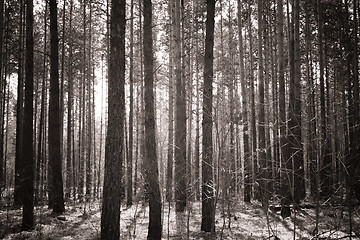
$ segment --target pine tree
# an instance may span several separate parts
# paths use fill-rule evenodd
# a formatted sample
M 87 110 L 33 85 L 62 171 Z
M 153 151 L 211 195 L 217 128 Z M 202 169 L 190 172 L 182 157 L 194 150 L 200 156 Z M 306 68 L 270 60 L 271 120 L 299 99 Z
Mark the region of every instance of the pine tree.
M 62 166 L 60 139 L 60 125 L 59 82 L 59 55 L 58 51 L 59 47 L 58 38 L 57 13 L 57 0 L 50 0 L 49 4 L 50 8 L 50 44 L 51 48 L 50 57 L 51 60 L 50 65 L 50 88 L 49 111 L 49 131 L 48 135 L 49 147 L 49 167 L 51 168 L 52 178 L 52 187 L 53 199 L 52 206 L 54 213 L 59 214 L 63 213 L 65 211 L 63 191 Z
M 202 181 L 202 215 L 201 230 L 207 232 L 215 232 L 215 206 L 214 202 L 213 163 L 213 150 L 212 143 L 213 145 L 212 132 L 212 107 L 213 93 L 212 89 L 213 77 L 213 55 L 214 40 L 215 8 L 215 0 L 207 0 L 206 3 L 207 8 L 206 25 L 205 54 L 203 100 L 203 148 Z
M 125 80 L 125 8 L 126 0 L 111 0 L 110 31 L 110 44 L 108 78 L 108 119 L 107 134 L 105 150 L 105 168 L 104 177 L 103 200 L 101 216 L 101 240 L 112 239 L 120 239 L 120 204 L 121 190 L 122 168 L 124 153 L 124 127 L 125 105 L 125 94 L 124 90 Z
M 24 131 L 22 141 L 23 150 L 22 161 L 24 165 L 24 170 L 22 173 L 23 208 L 22 229 L 27 230 L 33 229 L 35 224 L 34 217 L 34 151 L 32 142 L 33 138 L 33 95 L 34 73 L 34 48 L 33 25 L 34 21 L 33 10 L 33 0 L 27 0 L 26 3 L 27 8 L 26 11 L 26 51 L 25 74 L 25 95 L 24 118 Z

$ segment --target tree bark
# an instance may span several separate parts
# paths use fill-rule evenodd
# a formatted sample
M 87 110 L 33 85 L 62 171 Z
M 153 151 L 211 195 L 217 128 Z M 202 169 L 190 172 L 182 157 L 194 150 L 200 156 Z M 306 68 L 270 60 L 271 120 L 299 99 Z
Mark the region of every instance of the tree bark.
M 72 157 L 72 153 L 75 149 L 72 148 L 73 125 L 73 80 L 72 63 L 72 59 L 73 40 L 71 35 L 72 29 L 72 22 L 73 16 L 72 18 L 73 8 L 73 0 L 70 1 L 69 26 L 69 55 L 68 59 L 69 63 L 68 68 L 68 85 L 67 92 L 68 96 L 67 123 L 67 152 L 66 157 L 67 155 L 66 164 L 66 188 L 65 199 L 70 199 L 73 177 L 72 179 L 74 169 L 72 167 L 72 161 L 75 161 Z M 72 190 L 75 191 L 75 189 Z
M 243 26 L 242 19 L 242 7 L 243 1 L 238 0 L 238 22 L 239 34 L 240 64 L 240 81 L 241 85 L 242 103 L 242 109 L 243 131 L 244 157 L 244 202 L 251 202 L 251 190 L 252 168 L 249 150 L 248 118 L 248 96 L 247 91 L 248 85 L 245 77 L 244 60 L 244 48 L 242 30 Z
M 134 104 L 134 93 L 133 95 L 134 89 L 134 79 L 133 81 L 134 73 L 133 74 L 134 66 L 134 32 L 133 34 L 134 28 L 134 22 L 133 18 L 134 14 L 134 2 L 135 1 L 131 0 L 130 21 L 130 67 L 129 72 L 130 92 L 130 96 L 129 129 L 129 149 L 127 161 L 127 206 L 131 206 L 132 204 L 132 189 L 133 185 L 132 182 L 132 178 L 133 150 L 133 134 Z
M 169 49 L 171 49 L 169 52 L 169 108 L 169 112 L 168 135 L 168 143 L 167 166 L 167 173 L 166 180 L 167 178 L 166 187 L 166 200 L 169 202 L 173 200 L 173 170 L 174 148 L 174 92 L 174 75 L 173 77 L 174 68 L 173 63 L 174 65 L 174 55 L 172 50 L 174 45 L 173 40 L 173 33 L 174 29 L 171 26 L 169 45 Z M 175 1 L 169 1 L 169 13 L 172 20 L 172 25 L 174 22 L 173 17 L 174 17 L 172 13 L 174 10 Z
M 206 25 L 205 51 L 204 68 L 204 77 L 203 100 L 203 148 L 202 181 L 202 215 L 201 230 L 207 232 L 215 232 L 215 212 L 214 197 L 213 168 L 213 152 L 212 125 L 213 127 L 212 113 L 213 91 L 212 92 L 213 74 L 213 59 L 214 55 L 213 51 L 214 45 L 215 1 L 215 0 L 207 0 L 206 3 L 207 8 Z
M 182 79 L 181 52 L 180 25 L 180 0 L 175 0 L 175 13 L 174 18 L 175 24 L 173 25 L 174 37 L 174 53 L 175 76 L 176 88 L 176 110 L 175 133 L 175 176 L 176 182 L 175 190 L 176 212 L 180 213 L 184 212 L 186 205 L 186 114 L 185 93 L 185 88 L 184 79 Z
M 300 203 L 300 200 L 304 199 L 305 195 L 304 168 L 302 139 L 301 114 L 302 109 L 301 106 L 301 70 L 300 35 L 300 0 L 295 0 L 294 11 L 294 82 L 290 84 L 290 117 L 289 129 L 291 134 L 294 138 L 292 141 L 292 151 L 294 171 L 294 200 L 296 204 Z M 292 117 L 291 113 L 295 114 Z
M 258 129 L 259 133 L 259 158 L 258 160 L 260 168 L 258 173 L 259 175 L 259 187 L 261 188 L 256 190 L 260 193 L 258 195 L 263 204 L 267 199 L 266 195 L 267 191 L 265 175 L 267 161 L 266 156 L 266 152 L 265 127 L 265 101 L 264 72 L 263 49 L 263 15 L 264 13 L 262 7 L 263 3 L 262 0 L 258 0 L 258 69 L 259 91 L 259 118 L 258 122 L 259 126 Z
M 22 176 L 23 205 L 22 222 L 22 230 L 28 230 L 33 229 L 35 224 L 34 217 L 34 154 L 32 140 L 33 142 L 33 100 L 34 68 L 34 48 L 33 25 L 34 20 L 33 11 L 33 0 L 26 0 L 26 51 L 25 74 L 25 95 L 24 118 L 24 131 L 22 141 L 22 161 L 24 165 Z
M 110 39 L 110 50 L 108 76 L 108 121 L 105 154 L 105 170 L 104 177 L 103 200 L 101 218 L 101 239 L 120 239 L 120 202 L 121 190 L 122 168 L 122 164 L 124 156 L 124 127 L 125 105 L 125 94 L 124 90 L 125 80 L 125 10 L 126 0 L 111 0 Z
M 152 0 L 143 0 L 143 13 L 144 19 L 143 30 L 144 62 L 144 77 L 145 87 L 144 91 L 145 113 L 145 142 L 146 156 L 144 160 L 145 168 L 145 175 L 147 184 L 149 203 L 149 212 L 148 239 L 161 239 L 162 230 L 161 217 L 161 195 L 160 197 L 158 166 L 156 150 L 155 131 L 154 92 L 153 91 L 154 87 L 153 64 L 153 49 L 152 26 Z
M 41 180 L 41 175 L 42 177 L 41 171 L 45 172 L 44 171 L 44 165 L 42 164 L 43 152 L 43 143 L 45 112 L 45 101 L 46 77 L 47 73 L 46 66 L 46 59 L 47 57 L 45 53 L 46 52 L 47 42 L 47 26 L 46 21 L 48 10 L 48 6 L 46 1 L 45 7 L 44 20 L 44 44 L 43 49 L 44 53 L 43 58 L 43 62 L 42 85 L 41 100 L 40 111 L 40 115 L 38 139 L 37 159 L 36 178 L 36 183 L 35 204 L 36 204 L 42 201 Z
M 3 54 L 3 36 L 4 30 L 3 32 L 4 26 L 4 13 L 3 15 L 4 9 L 4 0 L 0 0 L 0 88 L 1 89 L 2 84 L 5 84 L 5 81 L 3 82 L 2 74 L 3 64 L 2 58 Z M 1 151 L 0 154 L 0 194 L 2 194 L 2 190 L 4 179 L 6 177 L 3 176 L 4 170 L 4 160 L 3 151 Z M 4 132 L 2 131 L 1 130 L 0 136 L 3 140 L 4 135 Z M 2 91 L 0 90 L 0 94 Z M 5 95 L 5 91 L 3 94 Z M 0 150 L 2 150 L 1 148 L 0 146 Z M 0 96 L 2 96 L 1 93 Z
M 15 175 L 14 198 L 14 206 L 18 207 L 22 205 L 22 203 L 21 174 L 23 166 L 22 159 L 22 148 L 23 126 L 23 107 L 24 91 L 23 68 L 23 54 L 22 56 L 23 50 L 23 23 L 24 5 L 23 0 L 20 0 L 20 15 L 19 38 L 19 48 L 18 57 L 18 79 L 17 94 L 17 98 L 16 117 L 17 115 L 16 124 L 16 144 L 15 167 Z
M 53 207 L 52 205 L 54 213 L 59 214 L 63 213 L 65 211 L 64 202 L 63 189 L 62 168 L 60 132 L 60 125 L 59 81 L 59 71 L 58 37 L 57 14 L 57 0 L 50 0 L 49 4 L 50 8 L 50 40 L 51 50 L 50 55 L 51 59 L 50 66 L 50 88 L 49 111 L 49 128 L 48 132 L 49 152 L 49 165 L 52 171 Z

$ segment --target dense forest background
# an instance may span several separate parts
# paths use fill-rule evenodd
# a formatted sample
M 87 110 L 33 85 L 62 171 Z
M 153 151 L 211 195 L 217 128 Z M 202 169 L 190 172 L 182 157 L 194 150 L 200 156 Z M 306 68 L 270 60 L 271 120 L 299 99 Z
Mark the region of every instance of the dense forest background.
M 43 1 L 23 0 L 0 0 L 0 209 L 0 238 L 21 230 L 36 230 L 46 205 L 52 212 L 49 217 L 69 222 L 71 209 L 81 209 L 83 216 L 91 214 L 95 203 L 98 211 L 96 237 L 103 239 L 138 238 L 120 227 L 127 211 L 140 203 L 149 211 L 147 239 L 176 238 L 195 238 L 201 231 L 205 237 L 223 238 L 239 218 L 250 206 L 261 209 L 266 220 L 267 238 L 282 239 L 281 232 L 275 232 L 269 211 L 281 217 L 279 221 L 290 219 L 294 238 L 300 238 L 301 213 L 309 216 L 307 234 L 317 240 L 330 229 L 341 230 L 348 239 L 359 237 L 360 165 L 360 131 L 358 15 L 360 8 L 357 0 L 217 0 L 127 0 L 96 1 L 92 0 Z M 176 233 L 171 233 L 170 214 L 173 210 L 176 216 Z M 330 213 L 337 225 L 324 225 L 324 216 Z M 196 230 L 190 230 L 191 218 L 200 221 Z M 244 239 L 242 235 L 227 239 Z M 140 217 L 135 210 L 133 218 Z M 20 214 L 21 218 L 9 218 Z

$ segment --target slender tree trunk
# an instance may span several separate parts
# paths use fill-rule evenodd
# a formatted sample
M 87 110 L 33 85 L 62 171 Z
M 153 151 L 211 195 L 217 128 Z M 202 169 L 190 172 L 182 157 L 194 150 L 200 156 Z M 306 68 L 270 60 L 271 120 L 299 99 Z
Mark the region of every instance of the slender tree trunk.
M 23 180 L 22 182 L 23 200 L 22 229 L 27 230 L 33 229 L 35 224 L 34 217 L 34 161 L 33 156 L 34 154 L 32 141 L 33 139 L 33 89 L 34 79 L 33 81 L 34 73 L 34 49 L 33 26 L 34 19 L 33 12 L 33 0 L 26 0 L 26 51 L 25 74 L 25 95 L 24 118 L 24 129 L 22 141 L 22 159 L 24 166 L 22 174 Z
M 51 51 L 50 55 L 51 59 L 50 72 L 50 88 L 49 111 L 49 134 L 48 138 L 49 144 L 49 164 L 52 171 L 52 176 L 53 200 L 53 209 L 54 213 L 59 214 L 63 213 L 65 211 L 64 202 L 63 189 L 62 168 L 60 132 L 60 125 L 59 92 L 59 73 L 58 38 L 57 13 L 57 4 L 56 0 L 50 0 L 49 4 L 50 8 L 50 39 Z
M 175 174 L 176 184 L 175 189 L 176 211 L 178 213 L 183 213 L 185 209 L 186 205 L 186 114 L 185 93 L 184 95 L 185 88 L 184 79 L 182 79 L 181 52 L 180 25 L 180 0 L 175 0 L 175 22 L 173 32 L 174 30 L 174 48 L 175 52 L 174 61 L 175 69 L 176 91 L 176 110 L 175 133 Z
M 120 204 L 121 190 L 122 168 L 122 164 L 124 156 L 124 127 L 125 105 L 125 94 L 124 90 L 125 82 L 125 0 L 111 0 L 110 33 L 110 48 L 108 76 L 108 120 L 106 144 L 105 155 L 105 170 L 104 177 L 103 200 L 101 218 L 101 239 L 120 239 Z
M 0 0 L 0 90 L 3 83 L 4 85 L 5 83 L 5 81 L 3 81 L 2 72 L 3 74 L 2 68 L 3 70 L 3 42 L 4 16 L 3 11 L 4 13 L 4 0 Z M 5 180 L 5 175 L 3 175 L 4 171 L 4 158 L 2 150 L 0 146 L 1 153 L 0 151 L 0 194 L 2 194 L 2 191 L 3 183 Z M 1 130 L 0 136 L 3 140 L 3 136 L 4 132 L 2 131 Z M 1 93 L 0 96 L 1 98 Z
M 66 38 L 65 31 L 66 11 L 66 1 L 64 1 L 63 4 L 62 26 L 62 31 L 61 29 L 62 34 L 61 55 L 61 65 L 60 86 L 60 98 L 59 100 L 60 104 L 59 108 L 60 112 L 60 153 L 61 159 L 63 159 L 64 153 L 63 154 L 64 140 L 63 138 L 64 134 L 64 123 L 63 125 L 64 119 L 64 104 L 65 106 L 64 99 L 64 91 L 65 71 L 65 44 Z
M 158 166 L 156 150 L 155 131 L 154 95 L 153 92 L 154 87 L 153 83 L 154 79 L 153 72 L 153 49 L 152 26 L 152 0 L 143 0 L 143 12 L 144 16 L 143 33 L 144 55 L 144 74 L 145 90 L 144 94 L 145 110 L 145 142 L 146 156 L 144 160 L 146 176 L 145 174 L 147 184 L 149 203 L 149 212 L 148 239 L 161 239 L 162 228 L 161 221 L 161 200 L 158 175 Z
M 22 152 L 23 120 L 23 101 L 24 95 L 23 64 L 23 23 L 24 5 L 23 0 L 20 0 L 20 18 L 19 37 L 19 41 L 18 64 L 18 76 L 17 99 L 17 105 L 16 114 L 17 118 L 16 123 L 16 144 L 15 167 L 15 177 L 14 200 L 14 206 L 18 207 L 22 205 L 22 193 L 21 184 L 22 186 L 20 173 L 21 173 L 23 168 L 22 159 Z
M 286 123 L 287 121 L 286 116 L 285 85 L 285 73 L 284 69 L 285 65 L 284 56 L 284 30 L 283 26 L 284 22 L 283 5 L 283 0 L 277 0 L 277 20 L 278 36 L 277 34 L 278 42 L 278 64 L 279 98 L 279 113 L 280 117 L 279 121 L 280 133 L 280 167 L 281 171 L 280 175 L 281 181 L 281 192 L 282 196 L 281 205 L 281 214 L 284 218 L 290 216 L 290 206 L 289 208 L 290 201 L 289 190 L 290 186 L 288 176 L 286 169 L 288 164 L 286 163 L 289 161 L 289 157 L 286 140 Z
M 319 65 L 320 96 L 321 120 L 321 152 L 320 157 L 321 161 L 320 165 L 321 179 L 321 192 L 324 197 L 330 197 L 330 183 L 331 177 L 330 173 L 331 169 L 331 157 L 327 153 L 328 144 L 327 127 L 327 115 L 325 107 L 325 94 L 324 71 L 324 65 L 323 28 L 322 6 L 321 0 L 317 0 L 318 20 L 318 27 L 319 31 L 318 35 Z
M 360 164 L 358 158 L 360 154 L 360 141 L 358 136 L 360 135 L 360 118 L 359 95 L 359 83 L 358 50 L 358 10 L 357 6 L 358 4 L 357 0 L 353 0 L 353 5 L 354 13 L 353 11 L 354 21 L 354 33 L 353 60 L 353 73 L 352 94 L 353 102 L 349 112 L 351 121 L 350 128 L 350 167 L 349 171 L 350 175 L 350 186 L 354 192 L 356 198 L 360 201 L 360 176 L 359 178 L 360 170 Z
M 135 1 L 131 0 L 130 21 L 130 67 L 129 71 L 130 91 L 130 101 L 129 124 L 129 149 L 127 161 L 127 206 L 131 206 L 132 204 L 132 189 L 133 185 L 132 182 L 132 178 L 133 166 L 132 168 L 133 160 L 133 135 L 134 103 L 134 79 L 133 81 L 134 73 L 134 32 L 133 34 L 134 28 L 134 2 Z
M 46 77 L 47 73 L 46 64 L 46 59 L 47 57 L 45 53 L 46 53 L 47 43 L 47 26 L 46 22 L 48 10 L 48 6 L 46 2 L 45 6 L 44 21 L 44 41 L 43 52 L 44 50 L 43 58 L 43 62 L 42 85 L 41 102 L 40 111 L 39 131 L 38 135 L 39 137 L 38 140 L 37 158 L 36 181 L 35 205 L 36 204 L 42 202 L 41 179 L 42 173 L 40 172 L 44 172 L 44 166 L 42 165 L 43 151 L 43 147 L 44 143 L 43 143 L 45 115 L 45 101 L 46 95 L 45 97 L 46 90 L 45 92 L 46 86 Z
M 253 39 L 251 13 L 251 3 L 248 3 L 248 26 L 249 38 L 250 70 L 249 76 L 250 88 L 250 112 L 251 118 L 250 116 L 251 122 L 250 121 L 251 127 L 250 126 L 251 137 L 251 147 L 252 169 L 252 185 L 258 178 L 258 167 L 257 150 L 256 152 L 257 146 L 257 140 L 256 117 L 256 111 L 255 107 L 256 107 L 255 101 L 254 70 L 253 47 Z M 254 197 L 255 199 L 259 199 L 258 195 L 259 191 L 255 191 L 255 188 L 254 190 Z
M 73 8 L 73 0 L 70 1 L 69 28 L 69 50 L 68 63 L 69 61 L 68 70 L 68 85 L 67 92 L 68 96 L 67 129 L 67 152 L 66 157 L 67 155 L 66 164 L 66 189 L 65 198 L 66 200 L 70 198 L 73 178 L 72 179 L 74 169 L 72 167 L 72 161 L 75 161 L 72 157 L 72 153 L 75 149 L 72 148 L 73 125 L 73 82 L 72 61 L 73 57 L 72 53 L 73 45 L 73 39 L 71 35 L 72 29 L 72 22 L 73 16 L 72 18 Z M 75 189 L 72 190 L 75 191 Z
M 260 180 L 260 189 L 257 189 L 259 197 L 263 204 L 264 204 L 267 199 L 266 195 L 267 191 L 265 175 L 266 169 L 266 163 L 267 161 L 266 156 L 266 152 L 265 127 L 265 99 L 264 74 L 263 51 L 263 15 L 264 13 L 262 7 L 263 3 L 262 0 L 258 0 L 258 63 L 259 93 L 259 136 L 259 158 L 258 160 L 260 168 L 258 173 Z
M 242 17 L 242 9 L 243 1 L 238 0 L 238 22 L 239 34 L 240 64 L 240 81 L 241 85 L 242 103 L 243 132 L 244 156 L 244 202 L 250 202 L 251 198 L 251 192 L 252 166 L 249 151 L 249 146 L 248 123 L 248 96 L 247 91 L 248 85 L 245 77 L 244 60 L 244 48 L 242 30 L 243 26 Z
M 174 92 L 173 88 L 174 84 L 173 74 L 174 70 L 174 55 L 172 50 L 169 53 L 169 114 L 168 137 L 168 145 L 167 168 L 167 172 L 166 195 L 166 199 L 169 203 L 173 198 L 173 170 L 174 148 L 174 96 Z M 171 17 L 173 26 L 174 22 L 174 16 L 173 12 L 175 7 L 175 1 L 169 1 L 169 13 Z M 169 49 L 173 49 L 174 44 L 173 42 L 174 38 L 173 33 L 174 29 L 172 25 L 170 32 Z
M 301 62 L 300 55 L 301 57 L 300 48 L 300 5 L 300 0 L 295 0 L 294 11 L 294 81 L 292 85 L 290 82 L 290 105 L 289 109 L 294 114 L 290 119 L 289 129 L 291 134 L 294 138 L 292 142 L 292 151 L 294 171 L 294 201 L 298 204 L 305 196 L 304 166 L 302 141 L 301 114 L 302 109 L 301 106 Z
M 214 40 L 215 6 L 215 0 L 207 0 L 206 3 L 207 8 L 206 25 L 205 53 L 204 66 L 204 77 L 203 100 L 203 148 L 202 181 L 202 215 L 201 230 L 207 232 L 215 232 L 215 214 L 213 172 L 213 150 L 212 127 L 213 123 L 212 118 L 212 111 L 213 93 L 212 89 L 213 77 L 213 55 Z

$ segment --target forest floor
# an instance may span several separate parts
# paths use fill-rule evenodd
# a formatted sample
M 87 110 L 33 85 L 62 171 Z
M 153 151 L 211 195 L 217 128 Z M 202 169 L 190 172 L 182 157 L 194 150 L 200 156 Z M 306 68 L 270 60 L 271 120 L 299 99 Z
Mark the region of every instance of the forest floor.
M 162 239 L 194 239 L 246 239 L 250 240 L 259 239 L 279 239 L 283 240 L 296 239 L 349 239 L 349 217 L 346 207 L 335 207 L 321 208 L 319 216 L 319 227 L 318 233 L 314 235 L 315 221 L 315 209 L 300 209 L 292 213 L 292 217 L 283 219 L 276 210 L 264 210 L 260 203 L 256 202 L 249 204 L 242 203 L 236 204 L 232 203 L 229 207 L 218 203 L 216 215 L 216 236 L 212 237 L 200 231 L 201 219 L 201 202 L 193 202 L 186 213 L 184 221 L 186 226 L 182 231 L 183 238 L 179 238 L 174 205 L 170 205 L 170 215 L 168 203 L 163 206 L 163 230 Z M 54 217 L 46 207 L 35 207 L 36 227 L 32 232 L 19 232 L 21 221 L 21 210 L 0 210 L 0 239 L 39 239 L 54 240 L 83 239 L 94 240 L 100 238 L 100 230 L 101 208 L 99 202 L 94 202 L 87 205 L 84 212 L 84 205 L 67 205 L 65 214 L 61 217 Z M 127 208 L 122 205 L 121 214 L 121 239 L 146 239 L 148 220 L 148 206 L 139 203 Z M 353 211 L 352 218 L 353 230 L 352 239 L 360 240 L 360 208 L 356 207 Z M 232 209 L 228 213 L 227 209 Z

